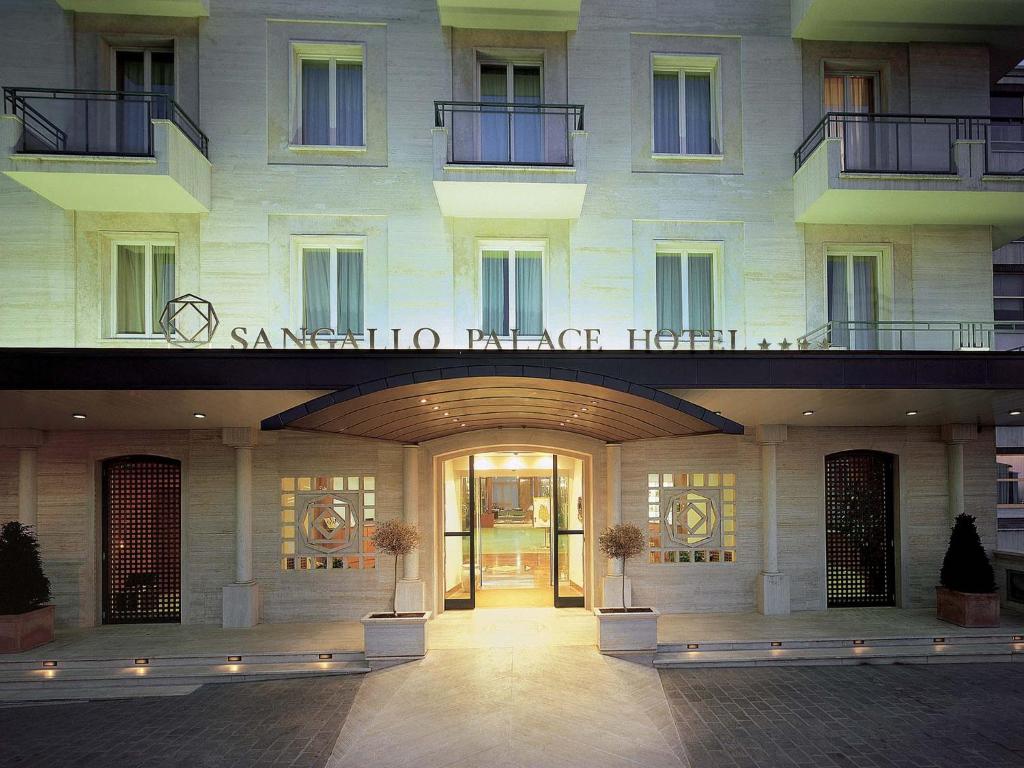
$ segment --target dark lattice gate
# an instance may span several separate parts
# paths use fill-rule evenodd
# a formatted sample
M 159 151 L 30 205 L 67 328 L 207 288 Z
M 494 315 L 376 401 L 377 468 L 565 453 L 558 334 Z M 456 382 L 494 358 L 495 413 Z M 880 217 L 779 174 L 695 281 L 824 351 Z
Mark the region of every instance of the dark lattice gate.
M 870 451 L 852 451 L 826 456 L 825 501 L 827 567 L 827 598 L 829 607 L 870 606 L 890 606 L 895 604 L 895 561 L 893 457 L 887 454 Z
M 103 623 L 113 624 L 180 621 L 181 603 L 180 570 L 180 463 L 175 460 L 150 456 L 129 456 L 106 460 L 103 465 Z

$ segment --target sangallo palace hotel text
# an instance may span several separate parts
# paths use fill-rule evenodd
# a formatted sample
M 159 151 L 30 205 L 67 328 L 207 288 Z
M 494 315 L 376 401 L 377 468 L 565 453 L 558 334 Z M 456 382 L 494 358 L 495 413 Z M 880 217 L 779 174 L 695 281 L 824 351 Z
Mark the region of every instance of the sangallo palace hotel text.
M 840 621 L 867 609 L 934 618 L 939 573 L 957 515 L 973 515 L 1005 615 L 1024 606 L 1024 459 L 1024 68 L 1024 14 L 1002 1 L 873 3 L 814 0 L 623 2 L 619 0 L 0 0 L 0 520 L 18 520 L 36 533 L 59 637 L 144 637 L 113 625 L 162 624 L 188 638 L 229 627 L 284 638 L 290 626 L 356 626 L 397 613 L 406 630 L 449 637 L 493 609 L 545 609 L 536 615 L 594 621 L 599 608 L 645 606 L 668 632 L 684 614 Z M 600 533 L 623 522 L 640 527 L 643 551 L 624 565 L 599 546 Z M 378 534 L 392 520 L 415 526 L 419 546 L 398 559 Z

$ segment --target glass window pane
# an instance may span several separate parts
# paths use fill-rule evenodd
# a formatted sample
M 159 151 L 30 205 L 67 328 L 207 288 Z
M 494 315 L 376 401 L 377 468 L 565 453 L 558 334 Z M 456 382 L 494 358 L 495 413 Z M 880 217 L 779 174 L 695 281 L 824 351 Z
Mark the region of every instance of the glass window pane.
M 329 119 L 329 62 L 325 60 L 301 60 L 302 76 L 301 94 L 302 104 L 302 130 L 301 143 L 308 145 L 326 145 L 331 143 Z
M 175 296 L 175 246 L 153 246 L 152 323 L 151 327 L 154 333 L 161 332 L 160 319 L 167 303 Z
M 115 298 L 116 312 L 116 333 L 145 333 L 145 245 L 117 245 L 117 254 L 116 277 L 117 281 Z
M 684 83 L 686 116 L 685 129 L 687 154 L 711 154 L 718 150 L 713 146 L 712 138 L 711 73 L 696 73 L 686 72 Z
M 516 251 L 516 320 L 519 333 L 525 335 L 540 335 L 543 331 L 543 319 L 542 254 L 538 252 Z
M 175 96 L 174 69 L 174 54 L 170 51 L 152 51 L 151 56 L 151 80 L 150 91 L 165 94 L 169 100 L 174 100 Z M 154 103 L 154 117 L 163 118 L 170 118 L 169 102 L 160 100 Z
M 337 250 L 338 264 L 338 315 L 337 330 L 339 334 L 350 331 L 355 334 L 362 334 L 364 330 L 364 293 L 363 270 L 363 252 L 359 250 Z
M 543 149 L 542 117 L 540 111 L 515 110 L 513 127 L 514 139 L 514 161 L 523 163 L 544 161 Z M 513 70 L 513 101 L 517 104 L 541 104 L 541 79 L 540 68 L 535 66 L 516 66 Z
M 364 142 L 363 135 L 363 68 L 361 63 L 337 62 L 336 66 L 337 144 L 344 146 L 362 146 Z
M 330 249 L 311 248 L 303 250 L 303 300 L 305 329 L 310 332 L 319 328 L 331 328 L 330 307 Z
M 653 105 L 654 153 L 676 154 L 680 153 L 679 134 L 679 106 L 678 73 L 654 72 Z
M 507 337 L 509 330 L 509 256 L 507 251 L 484 250 L 482 254 L 482 330 L 486 333 L 493 333 Z
M 847 347 L 849 343 L 848 334 L 848 301 L 847 288 L 846 257 L 839 255 L 828 255 L 827 260 L 827 302 L 828 320 L 832 325 L 831 329 L 830 342 L 833 346 Z
M 690 254 L 688 258 L 688 274 L 687 278 L 689 329 L 709 333 L 713 328 L 713 259 L 712 254 Z
M 502 107 L 482 108 L 480 116 L 480 144 L 482 161 L 510 161 L 509 130 L 510 117 L 507 108 Z M 507 69 L 505 65 L 481 65 L 480 74 L 480 96 L 482 102 L 495 103 L 504 103 L 508 102 L 507 83 Z
M 1024 297 L 1024 273 L 996 273 L 994 276 L 994 295 L 998 297 Z
M 681 254 L 656 254 L 656 286 L 657 326 L 658 330 L 666 329 L 678 332 L 682 329 L 683 322 L 682 311 L 682 287 Z

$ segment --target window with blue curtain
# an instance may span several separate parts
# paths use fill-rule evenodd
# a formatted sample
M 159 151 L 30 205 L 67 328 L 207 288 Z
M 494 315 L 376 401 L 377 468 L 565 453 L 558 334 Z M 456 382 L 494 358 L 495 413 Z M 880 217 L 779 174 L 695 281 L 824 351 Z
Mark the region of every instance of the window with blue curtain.
M 657 330 L 668 330 L 678 333 L 685 330 L 697 336 L 707 336 L 714 328 L 714 257 L 710 252 L 660 252 L 656 254 L 656 310 Z
M 363 249 L 336 247 L 307 247 L 302 249 L 302 278 L 303 322 L 307 333 L 326 328 L 332 329 L 337 335 L 342 336 L 350 332 L 359 336 L 365 331 L 364 266 Z
M 364 132 L 363 63 L 340 58 L 301 58 L 300 94 L 301 110 L 300 143 L 306 145 L 337 146 L 363 146 L 365 142 Z
M 716 137 L 717 119 L 715 112 L 713 93 L 713 73 L 709 71 L 691 71 L 683 69 L 674 70 L 654 70 L 652 101 L 653 151 L 658 154 L 674 154 L 703 155 L 716 154 L 720 151 Z
M 120 335 L 156 335 L 162 332 L 160 318 L 167 304 L 175 295 L 175 246 L 140 243 L 119 243 L 115 247 L 114 333 Z
M 543 250 L 510 246 L 506 248 L 498 247 L 487 248 L 481 251 L 481 301 L 482 309 L 481 328 L 486 333 L 508 336 L 513 328 L 522 336 L 539 336 L 544 331 L 543 304 Z

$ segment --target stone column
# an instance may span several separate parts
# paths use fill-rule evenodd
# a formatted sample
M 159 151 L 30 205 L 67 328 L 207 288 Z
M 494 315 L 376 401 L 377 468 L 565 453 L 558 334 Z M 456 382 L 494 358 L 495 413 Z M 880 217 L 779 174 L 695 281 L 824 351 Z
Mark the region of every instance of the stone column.
M 254 427 L 224 428 L 221 435 L 223 443 L 235 449 L 235 496 L 236 504 L 235 527 L 235 583 L 223 587 L 223 612 L 222 623 L 224 627 L 252 627 L 260 622 L 261 597 L 258 583 L 254 579 L 253 554 L 253 515 L 252 466 L 253 450 L 256 446 L 258 432 Z
M 758 580 L 757 606 L 760 613 L 768 615 L 788 614 L 790 610 L 790 595 L 789 576 L 779 571 L 778 540 L 777 476 L 776 454 L 778 446 L 787 440 L 788 430 L 786 425 L 761 425 L 756 429 L 756 439 L 761 448 L 762 541 L 763 547 L 763 567 Z
M 403 574 L 398 584 L 396 599 L 396 610 L 400 612 L 416 612 L 424 610 L 425 598 L 425 587 L 419 573 L 419 551 L 414 551 L 403 558 Z M 419 492 L 419 456 L 420 450 L 417 445 L 403 445 L 403 519 L 408 525 L 418 526 L 420 508 L 423 500 Z M 420 547 L 427 546 L 426 541 L 422 539 Z
M 947 478 L 948 500 L 948 522 L 951 528 L 956 517 L 965 511 L 964 472 L 964 444 L 977 438 L 977 427 L 972 424 L 961 424 L 954 423 L 943 425 L 941 429 L 942 440 L 947 444 Z
M 2 429 L 0 433 L 0 447 L 14 448 L 18 449 L 18 520 L 24 525 L 36 528 L 38 521 L 38 507 L 37 496 L 38 492 L 37 465 L 38 449 L 44 443 L 44 434 L 41 430 L 29 429 Z
M 622 522 L 621 494 L 621 444 L 609 443 L 606 447 L 606 495 L 607 525 L 611 527 Z M 621 560 L 608 560 L 608 574 L 603 578 L 601 607 L 622 607 L 623 577 Z M 631 605 L 631 583 L 629 578 L 625 576 L 625 597 L 627 605 Z

